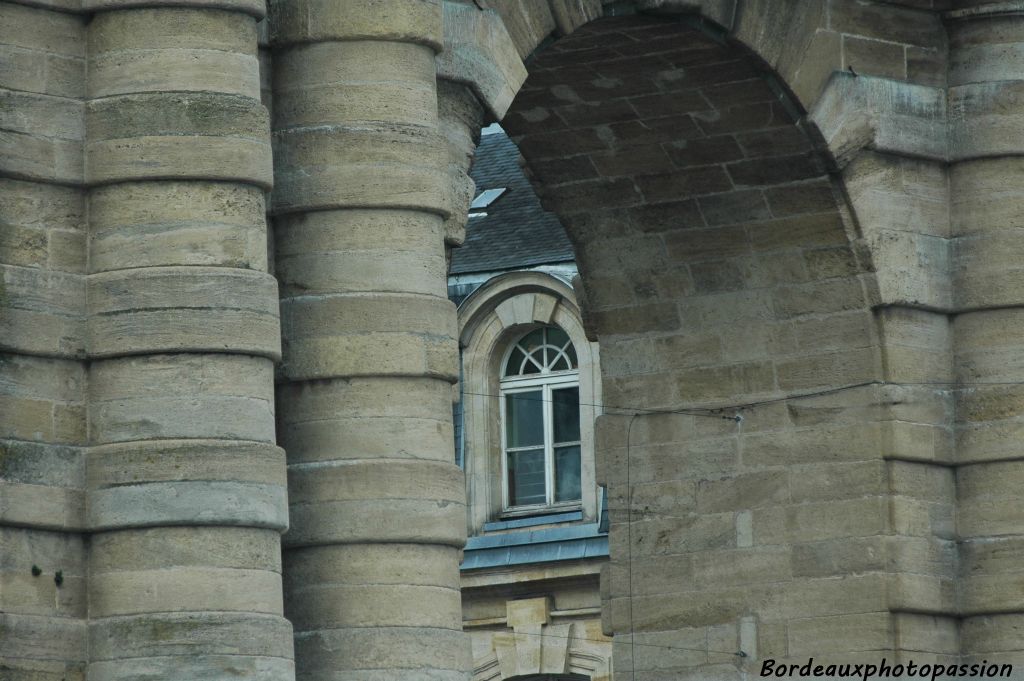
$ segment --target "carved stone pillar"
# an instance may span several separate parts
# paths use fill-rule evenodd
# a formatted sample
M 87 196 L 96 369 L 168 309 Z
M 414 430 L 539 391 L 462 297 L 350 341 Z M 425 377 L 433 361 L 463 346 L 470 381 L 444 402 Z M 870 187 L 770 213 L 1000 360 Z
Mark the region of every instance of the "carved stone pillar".
M 87 479 L 89 528 L 93 531 L 89 558 L 90 680 L 231 678 L 282 681 L 294 678 L 290 624 L 283 617 L 280 565 L 280 533 L 287 528 L 284 452 L 274 444 L 273 365 L 280 355 L 276 283 L 268 273 L 264 197 L 272 179 L 268 116 L 260 98 L 256 24 L 264 9 L 261 0 L 172 3 L 96 0 L 87 9 L 97 11 L 90 22 L 86 154 L 90 241 L 88 296 L 90 450 Z
M 452 451 L 451 385 L 457 378 L 454 307 L 446 298 L 445 221 L 451 214 L 447 149 L 439 128 L 435 57 L 442 45 L 442 3 L 434 1 L 299 0 L 272 4 L 275 171 L 274 207 L 277 273 L 280 281 L 284 355 L 277 393 L 280 440 L 288 454 L 292 530 L 285 536 L 286 613 L 294 625 L 298 677 L 305 679 L 465 679 L 470 663 L 468 641 L 462 632 L 458 564 L 465 535 L 464 482 Z
M 1022 138 L 1024 77 L 1024 12 L 1017 3 L 981 3 L 972 1 L 947 14 L 950 36 L 949 98 L 951 139 L 950 202 L 954 241 L 955 304 L 958 313 L 954 318 L 954 367 L 957 380 L 965 384 L 957 393 L 957 528 L 960 545 L 962 640 L 964 662 L 1022 663 L 1024 650 L 1017 632 L 1024 621 L 1024 597 L 1019 590 L 1024 552 L 1024 508 L 1019 491 L 1024 480 L 1024 387 L 1012 383 L 1024 381 L 1024 269 L 1024 231 L 1024 171 Z

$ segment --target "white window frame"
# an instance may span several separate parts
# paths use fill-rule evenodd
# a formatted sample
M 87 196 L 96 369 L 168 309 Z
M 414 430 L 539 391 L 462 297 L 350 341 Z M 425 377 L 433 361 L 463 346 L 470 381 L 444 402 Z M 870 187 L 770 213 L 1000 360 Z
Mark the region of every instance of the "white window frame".
M 581 499 L 561 502 L 555 502 L 553 410 L 553 390 L 576 387 L 579 391 L 579 368 L 562 371 L 500 378 L 500 398 L 502 493 L 502 517 L 535 514 L 539 512 L 572 510 L 581 508 L 583 491 L 581 487 Z M 545 474 L 545 503 L 528 505 L 511 506 L 509 497 L 508 456 L 510 452 L 536 450 L 538 446 L 530 446 L 509 448 L 507 436 L 508 421 L 507 416 L 507 396 L 537 390 L 542 390 L 543 411 Z M 500 365 L 502 372 L 518 343 L 513 343 L 506 351 Z M 558 446 L 575 446 L 579 447 L 582 467 L 583 448 L 581 439 L 573 442 L 559 442 Z M 580 428 L 582 436 L 582 412 Z

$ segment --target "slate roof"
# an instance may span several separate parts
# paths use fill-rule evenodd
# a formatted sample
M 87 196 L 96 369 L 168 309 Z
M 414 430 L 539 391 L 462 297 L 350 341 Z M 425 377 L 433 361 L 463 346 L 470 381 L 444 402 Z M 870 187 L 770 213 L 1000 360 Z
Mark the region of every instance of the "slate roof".
M 509 270 L 547 264 L 574 262 L 574 256 L 570 242 L 556 216 L 543 210 L 539 200 L 520 166 L 518 149 L 504 132 L 482 136 L 471 173 L 477 187 L 476 195 L 487 189 L 507 187 L 507 191 L 490 206 L 480 210 L 488 212 L 486 217 L 471 218 L 468 222 L 466 241 L 462 247 L 454 250 L 450 273 L 455 274 Z

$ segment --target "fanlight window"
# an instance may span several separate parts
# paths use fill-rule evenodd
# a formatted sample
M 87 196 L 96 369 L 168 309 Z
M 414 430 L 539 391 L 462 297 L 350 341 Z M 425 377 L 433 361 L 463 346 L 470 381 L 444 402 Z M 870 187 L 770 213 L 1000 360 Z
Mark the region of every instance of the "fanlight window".
M 505 365 L 504 377 L 524 376 L 574 370 L 578 369 L 578 362 L 576 352 L 567 334 L 561 328 L 548 326 L 536 329 L 525 336 L 514 346 Z
M 581 497 L 581 449 L 578 362 L 576 352 L 567 334 L 559 327 L 545 326 L 526 334 L 513 346 L 505 363 L 501 382 L 504 472 L 504 506 L 507 511 L 529 511 L 546 507 L 579 504 Z

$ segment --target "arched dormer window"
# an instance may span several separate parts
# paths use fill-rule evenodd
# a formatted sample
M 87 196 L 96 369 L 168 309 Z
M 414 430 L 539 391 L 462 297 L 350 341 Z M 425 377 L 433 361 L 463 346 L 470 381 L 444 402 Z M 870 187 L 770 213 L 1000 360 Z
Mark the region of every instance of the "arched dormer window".
M 519 516 L 578 516 L 581 523 L 598 521 L 598 489 L 595 479 L 594 452 L 594 424 L 599 411 L 600 377 L 598 344 L 587 338 L 571 284 L 554 275 L 534 271 L 509 273 L 493 278 L 460 304 L 459 317 L 463 373 L 460 389 L 470 536 L 483 532 L 488 523 L 511 520 Z M 532 491 L 517 460 L 532 461 L 536 472 L 540 455 L 518 454 L 512 457 L 513 472 L 510 477 L 508 450 L 516 451 L 543 450 L 543 481 L 536 475 Z M 532 439 L 516 440 L 509 446 L 509 409 L 535 428 Z M 556 434 L 555 417 L 574 423 L 565 401 L 578 409 L 579 436 L 572 440 L 560 424 Z M 575 492 L 568 474 L 579 460 L 579 492 Z M 562 493 L 558 494 L 559 472 L 557 457 L 562 457 Z M 541 393 L 539 402 L 526 400 L 528 392 Z M 509 499 L 509 478 L 518 485 Z M 518 408 L 530 405 L 537 407 L 530 414 Z M 578 443 L 578 459 L 572 459 L 574 442 Z
M 579 503 L 581 499 L 581 442 L 579 372 L 576 351 L 568 335 L 560 327 L 548 325 L 530 331 L 512 345 L 504 362 L 501 382 L 504 478 L 503 491 L 504 509 L 510 511 Z

